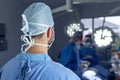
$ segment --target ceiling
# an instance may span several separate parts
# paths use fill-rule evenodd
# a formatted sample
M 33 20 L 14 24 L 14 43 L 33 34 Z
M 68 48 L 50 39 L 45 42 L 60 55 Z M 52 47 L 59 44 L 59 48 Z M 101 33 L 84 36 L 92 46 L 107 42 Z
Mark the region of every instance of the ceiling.
M 73 7 L 71 8 L 75 9 L 74 8 L 76 9 L 77 7 L 77 10 L 81 18 L 89 18 L 96 17 L 109 16 L 120 15 L 120 0 L 74 0 L 73 1 L 72 3 Z M 66 0 L 64 0 L 20 0 L 26 4 L 31 4 L 33 2 L 43 2 L 47 4 L 53 9 L 63 6 L 66 4 Z M 57 17 L 61 17 L 62 15 L 66 15 L 70 13 L 71 12 L 67 12 L 66 10 L 62 10 L 56 13 L 54 13 L 54 16 Z M 72 0 L 67 0 L 68 1 L 72 1 Z

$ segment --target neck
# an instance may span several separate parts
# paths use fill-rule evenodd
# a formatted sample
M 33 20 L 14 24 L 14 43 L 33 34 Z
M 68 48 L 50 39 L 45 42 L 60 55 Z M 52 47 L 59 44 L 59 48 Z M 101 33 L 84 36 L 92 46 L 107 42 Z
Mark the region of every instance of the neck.
M 27 52 L 30 53 L 35 54 L 39 54 L 48 53 L 48 48 L 44 46 L 34 46 L 30 48 Z

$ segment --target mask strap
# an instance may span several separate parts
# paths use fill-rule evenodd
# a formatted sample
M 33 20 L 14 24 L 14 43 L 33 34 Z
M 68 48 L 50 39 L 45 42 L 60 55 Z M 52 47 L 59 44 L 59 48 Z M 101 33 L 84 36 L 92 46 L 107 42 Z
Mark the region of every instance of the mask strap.
M 32 47 L 34 45 L 40 46 L 44 46 L 49 48 L 50 46 L 51 45 L 37 43 L 34 43 L 34 39 L 30 36 L 32 35 L 26 34 L 28 35 L 23 35 L 21 36 L 21 40 L 25 42 L 21 47 L 21 51 L 25 53 L 31 48 L 29 47 Z
M 25 35 L 23 35 L 21 36 L 21 40 L 25 42 L 21 47 L 21 51 L 23 52 L 27 52 L 30 48 L 31 47 L 34 45 L 34 39 L 30 36 L 32 35 L 27 34 Z M 26 47 L 25 49 L 23 48 Z
M 45 44 L 35 43 L 34 44 L 34 45 L 41 46 L 49 47 L 50 45 Z

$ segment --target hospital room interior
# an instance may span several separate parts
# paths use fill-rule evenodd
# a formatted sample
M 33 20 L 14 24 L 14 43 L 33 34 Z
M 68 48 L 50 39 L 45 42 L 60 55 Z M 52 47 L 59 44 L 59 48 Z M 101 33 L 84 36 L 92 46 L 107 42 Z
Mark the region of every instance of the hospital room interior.
M 21 46 L 23 43 L 21 40 L 21 35 L 23 34 L 20 29 L 21 29 L 22 25 L 22 19 L 21 15 L 27 6 L 28 6 L 32 3 L 37 2 L 43 2 L 50 6 L 52 10 L 53 20 L 54 18 L 55 39 L 53 44 L 50 48 L 48 53 L 52 60 L 59 63 L 63 65 L 66 59 L 64 54 L 63 49 L 66 45 L 70 43 L 73 38 L 74 37 L 80 35 L 75 32 L 82 32 L 81 39 L 82 48 L 79 49 L 81 49 L 86 47 L 87 43 L 87 41 L 91 43 L 91 44 L 90 48 L 94 49 L 96 57 L 93 59 L 96 59 L 97 63 L 87 61 L 87 63 L 84 63 L 84 57 L 83 59 L 81 58 L 81 64 L 80 69 L 83 75 L 86 71 L 86 74 L 88 69 L 88 74 L 93 74 L 89 72 L 90 70 L 96 73 L 96 74 L 100 74 L 97 76 L 102 79 L 87 79 L 90 80 L 120 80 L 120 0 L 0 0 L 0 68 L 5 64 L 11 59 L 21 52 Z M 81 55 L 83 52 L 87 52 L 81 50 Z M 77 55 L 77 57 L 81 57 L 80 55 Z

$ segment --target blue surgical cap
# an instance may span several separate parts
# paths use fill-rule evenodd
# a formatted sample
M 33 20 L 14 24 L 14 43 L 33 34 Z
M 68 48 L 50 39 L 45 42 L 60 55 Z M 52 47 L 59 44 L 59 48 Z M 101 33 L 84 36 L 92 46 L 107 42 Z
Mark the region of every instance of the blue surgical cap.
M 49 6 L 48 6 L 44 3 L 43 3 L 37 2 L 39 3 L 34 3 L 32 4 L 23 12 L 22 17 L 22 23 L 23 25 L 21 30 L 24 34 L 28 34 L 28 33 L 32 36 L 41 34 L 45 32 L 49 27 L 53 27 L 54 23 L 51 10 Z

